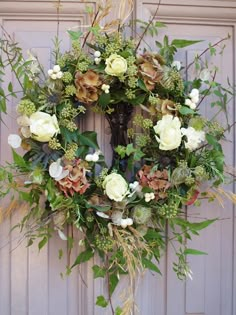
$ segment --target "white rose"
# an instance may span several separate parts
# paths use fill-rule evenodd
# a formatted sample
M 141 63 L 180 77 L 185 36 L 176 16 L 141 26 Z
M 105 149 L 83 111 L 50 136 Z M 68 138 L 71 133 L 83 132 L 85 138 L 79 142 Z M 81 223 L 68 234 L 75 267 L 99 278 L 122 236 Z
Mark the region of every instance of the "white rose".
M 180 127 L 182 126 L 178 117 L 174 117 L 171 115 L 165 115 L 161 120 L 157 122 L 156 126 L 154 126 L 154 130 L 157 135 L 158 133 L 159 137 L 155 136 L 160 145 L 159 146 L 160 149 L 166 151 L 175 149 L 179 147 L 181 143 L 181 139 L 182 137 Z
M 116 202 L 122 201 L 129 191 L 128 189 L 128 185 L 124 178 L 120 175 L 115 173 L 109 174 L 111 175 L 106 176 L 103 182 L 103 187 L 106 194 L 111 200 L 113 200 L 118 201 Z
M 12 148 L 16 149 L 20 147 L 21 145 L 22 140 L 20 136 L 16 134 L 10 134 L 8 137 L 8 143 Z
M 30 117 L 30 130 L 32 134 L 34 139 L 40 142 L 47 142 L 55 135 L 60 132 L 57 119 L 55 115 L 52 116 L 46 113 L 42 112 L 35 112 L 37 113 L 33 113 Z
M 124 74 L 127 70 L 127 63 L 126 59 L 121 56 L 117 54 L 113 54 L 108 58 L 106 60 L 106 65 L 105 72 L 109 75 L 114 76 L 118 76 Z
M 205 132 L 203 131 L 198 131 L 193 128 L 194 127 L 189 127 L 187 128 L 181 128 L 182 135 L 183 135 L 187 137 L 187 143 L 185 140 L 185 147 L 191 151 L 192 151 L 198 148 L 201 143 L 201 142 L 205 141 Z

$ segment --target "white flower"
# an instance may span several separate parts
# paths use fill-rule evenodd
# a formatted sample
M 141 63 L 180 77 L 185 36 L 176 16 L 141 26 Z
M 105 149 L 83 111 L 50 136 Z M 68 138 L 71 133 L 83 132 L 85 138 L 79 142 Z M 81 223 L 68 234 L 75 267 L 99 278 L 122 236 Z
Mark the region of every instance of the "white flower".
M 121 219 L 120 226 L 123 228 L 127 228 L 125 227 L 129 226 L 133 224 L 133 219 L 129 218 L 125 218 L 127 219 Z
M 94 163 L 98 161 L 99 160 L 99 156 L 100 152 L 98 151 L 94 152 L 96 153 L 91 154 L 87 154 L 85 158 L 86 161 L 89 162 L 94 162 Z
M 110 91 L 109 92 L 110 88 L 110 85 L 103 84 L 101 88 L 107 95 Z
M 179 147 L 181 143 L 181 139 L 182 137 L 180 129 L 181 125 L 180 121 L 178 117 L 174 117 L 171 115 L 164 115 L 161 120 L 157 122 L 156 126 L 153 127 L 156 134 L 160 135 L 159 136 L 155 136 L 157 141 L 160 143 L 159 148 L 166 151 L 175 149 Z
M 48 70 L 48 74 L 52 80 L 61 79 L 63 75 L 63 72 L 61 70 L 59 65 L 55 65 L 54 64 L 53 69 L 50 69 Z
M 106 66 L 105 71 L 108 75 L 115 76 L 119 76 L 123 74 L 127 71 L 127 63 L 126 59 L 121 56 L 117 54 L 111 54 L 109 58 L 106 59 Z
M 123 200 L 126 195 L 129 193 L 127 181 L 126 183 L 125 179 L 119 174 L 113 173 L 108 175 L 107 175 L 104 180 L 102 185 L 107 196 L 112 200 L 118 201 L 118 202 Z
M 173 61 L 171 65 L 172 68 L 175 68 L 179 71 L 181 68 L 181 62 L 179 61 Z
M 21 145 L 22 140 L 20 136 L 16 134 L 10 134 L 8 137 L 8 143 L 12 148 L 16 149 L 20 147 Z
M 50 76 L 52 80 L 56 80 L 57 79 L 57 75 L 58 74 L 54 73 Z
M 69 170 L 64 170 L 62 166 L 61 165 L 61 159 L 59 159 L 55 162 L 52 162 L 49 167 L 49 173 L 51 177 L 58 181 L 64 178 L 69 175 Z
M 53 70 L 51 69 L 48 70 L 48 74 L 50 77 L 53 73 Z
M 205 132 L 203 131 L 198 131 L 193 128 L 194 127 L 189 127 L 187 128 L 181 128 L 182 135 L 183 135 L 187 137 L 187 143 L 185 140 L 185 147 L 191 151 L 192 151 L 198 148 L 201 143 L 201 142 L 205 141 Z
M 210 77 L 210 71 L 208 69 L 204 69 L 202 70 L 201 71 L 199 77 L 203 82 L 205 81 L 209 81 Z
M 101 62 L 101 58 L 96 57 L 94 60 L 95 64 L 97 65 Z
M 196 109 L 196 104 L 189 99 L 186 99 L 185 101 L 185 105 L 189 106 L 192 110 Z
M 149 202 L 154 199 L 155 199 L 155 195 L 152 191 L 151 193 L 145 193 L 144 198 L 145 196 L 145 202 Z
M 59 71 L 61 70 L 59 65 L 54 65 L 53 70 L 54 74 L 55 73 L 61 72 Z
M 63 74 L 60 70 L 56 75 L 57 79 L 61 79 L 63 75 Z
M 199 90 L 194 88 L 194 89 L 191 90 L 190 95 L 189 93 L 190 98 L 197 97 L 199 97 Z
M 95 51 L 94 53 L 94 57 L 97 58 L 99 58 L 101 56 L 101 52 L 99 51 Z
M 57 117 L 54 115 L 52 116 L 46 113 L 42 112 L 34 112 L 30 117 L 30 130 L 32 134 L 34 139 L 40 142 L 47 142 L 55 135 L 60 132 L 60 130 L 58 124 Z

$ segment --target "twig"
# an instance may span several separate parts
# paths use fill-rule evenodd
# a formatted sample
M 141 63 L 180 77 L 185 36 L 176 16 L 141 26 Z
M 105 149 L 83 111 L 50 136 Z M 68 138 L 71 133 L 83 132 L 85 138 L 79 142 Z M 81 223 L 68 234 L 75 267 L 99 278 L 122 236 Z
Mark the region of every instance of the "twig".
M 197 59 L 200 59 L 209 49 L 210 51 L 210 48 L 218 46 L 220 43 L 224 41 L 229 39 L 230 37 L 230 35 L 228 35 L 228 36 L 220 40 L 211 46 L 206 48 L 198 57 L 197 55 Z M 186 71 L 188 71 L 188 69 L 196 62 L 194 61 L 192 62 L 187 66 Z
M 108 296 L 110 307 L 111 307 L 112 315 L 115 315 L 115 312 L 112 302 L 110 287 L 110 279 L 109 270 L 108 255 L 106 255 L 107 274 L 108 288 Z
M 91 28 L 93 27 L 95 23 L 99 13 L 99 8 L 96 13 L 92 22 L 90 30 L 88 31 L 84 39 L 82 46 L 82 49 L 84 47 L 87 41 L 88 37 L 89 36 L 91 32 Z
M 139 41 L 135 49 L 135 51 L 136 53 L 144 37 L 150 26 L 154 20 L 156 16 L 160 6 L 161 2 L 161 0 L 159 0 L 159 4 L 158 2 L 157 7 L 155 13 L 154 12 L 153 16 L 146 27 L 144 31 L 140 37 Z
M 203 97 L 202 97 L 198 105 L 197 106 L 198 109 L 199 107 L 208 94 L 212 88 L 211 84 Z M 215 80 L 216 75 L 216 71 L 215 69 L 214 74 L 212 80 L 213 83 Z

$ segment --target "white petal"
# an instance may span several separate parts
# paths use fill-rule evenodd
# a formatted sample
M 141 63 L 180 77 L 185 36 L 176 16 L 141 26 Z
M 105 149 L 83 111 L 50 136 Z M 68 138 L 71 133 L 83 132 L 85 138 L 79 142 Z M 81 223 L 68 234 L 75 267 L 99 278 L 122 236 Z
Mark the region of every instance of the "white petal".
M 20 147 L 21 145 L 22 140 L 20 136 L 16 134 L 10 134 L 8 137 L 8 143 L 12 148 L 16 149 Z
M 109 216 L 103 212 L 101 212 L 97 211 L 96 214 L 100 217 L 104 218 L 109 219 Z
M 99 159 L 99 155 L 95 153 L 94 153 L 92 157 L 92 161 L 95 162 L 97 162 Z
M 59 71 L 61 70 L 59 65 L 54 65 L 53 70 L 54 74 L 55 73 L 61 72 Z
M 127 218 L 126 221 L 127 225 L 129 226 L 133 225 L 133 219 L 131 218 Z
M 127 223 L 127 219 L 121 219 L 120 225 L 122 228 L 126 228 L 128 224 Z
M 67 240 L 67 236 L 59 229 L 58 230 L 58 234 L 61 239 L 65 241 Z
M 87 154 L 85 158 L 85 159 L 87 162 L 91 162 L 93 159 L 93 155 L 91 154 Z
M 57 177 L 61 176 L 62 172 L 63 172 L 63 168 L 60 164 L 60 159 L 57 160 L 57 161 L 50 164 L 49 169 L 49 173 L 52 178 L 59 178 Z
M 63 170 L 61 174 L 53 179 L 57 180 L 55 181 L 60 181 L 62 179 L 68 176 L 69 174 L 69 170 Z

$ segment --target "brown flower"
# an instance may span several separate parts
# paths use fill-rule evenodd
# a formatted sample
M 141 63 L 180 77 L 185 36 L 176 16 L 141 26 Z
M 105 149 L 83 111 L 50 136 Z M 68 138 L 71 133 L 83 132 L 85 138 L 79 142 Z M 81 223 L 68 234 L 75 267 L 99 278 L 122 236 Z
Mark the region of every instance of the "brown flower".
M 161 101 L 161 106 L 160 110 L 163 115 L 170 114 L 174 114 L 176 110 L 177 110 L 176 105 L 173 101 L 166 99 Z
M 78 159 L 75 163 L 74 165 L 67 165 L 63 168 L 66 170 L 69 170 L 69 175 L 64 178 L 58 181 L 58 185 L 60 190 L 64 192 L 66 196 L 70 195 L 73 196 L 75 192 L 82 194 L 85 192 L 90 185 L 87 180 L 86 175 L 86 170 L 82 164 L 80 159 Z
M 156 200 L 166 198 L 167 196 L 166 190 L 170 187 L 171 183 L 168 180 L 168 173 L 166 169 L 162 171 L 159 170 L 153 171 L 153 166 L 151 165 L 144 165 L 141 170 L 140 169 L 137 175 L 137 176 L 139 180 L 139 184 L 143 187 L 148 187 L 154 190 L 155 192 L 155 196 Z
M 163 70 L 162 66 L 164 62 L 161 56 L 157 54 L 153 54 L 149 52 L 146 52 L 146 53 L 139 57 L 138 62 L 139 68 L 139 72 L 142 78 L 143 79 L 147 89 L 151 91 L 155 88 L 155 84 L 161 81 L 161 80 L 163 76 Z
M 88 70 L 86 73 L 82 74 L 81 72 L 77 72 L 75 76 L 76 96 L 78 100 L 84 103 L 89 104 L 94 102 L 98 100 L 98 96 L 99 92 L 98 88 L 101 86 L 102 82 L 98 74 L 91 70 Z

